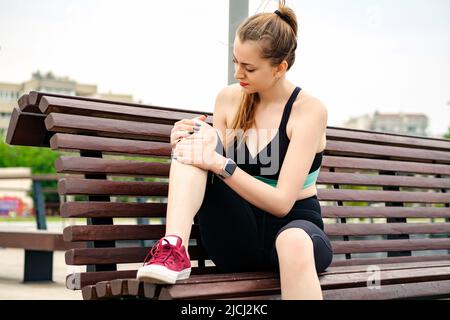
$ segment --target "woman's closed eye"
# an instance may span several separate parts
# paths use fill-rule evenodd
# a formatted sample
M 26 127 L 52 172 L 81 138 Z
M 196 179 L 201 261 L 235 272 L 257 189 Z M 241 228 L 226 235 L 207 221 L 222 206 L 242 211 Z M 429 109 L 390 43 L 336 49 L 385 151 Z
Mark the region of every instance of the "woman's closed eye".
M 237 62 L 233 57 L 232 62 L 235 64 L 237 64 Z M 244 69 L 249 72 L 254 72 L 255 70 Z

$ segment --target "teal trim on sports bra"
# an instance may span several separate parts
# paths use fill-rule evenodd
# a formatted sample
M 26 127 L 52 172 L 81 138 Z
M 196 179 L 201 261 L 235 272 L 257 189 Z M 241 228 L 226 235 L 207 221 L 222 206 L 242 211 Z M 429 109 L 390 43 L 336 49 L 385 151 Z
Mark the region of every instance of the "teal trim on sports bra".
M 309 173 L 303 186 L 303 189 L 305 189 L 309 187 L 315 183 L 319 174 L 320 170 L 320 168 L 319 167 L 316 171 Z M 270 179 L 259 176 L 253 176 L 256 178 L 261 181 L 266 183 L 276 188 L 277 186 L 278 180 Z

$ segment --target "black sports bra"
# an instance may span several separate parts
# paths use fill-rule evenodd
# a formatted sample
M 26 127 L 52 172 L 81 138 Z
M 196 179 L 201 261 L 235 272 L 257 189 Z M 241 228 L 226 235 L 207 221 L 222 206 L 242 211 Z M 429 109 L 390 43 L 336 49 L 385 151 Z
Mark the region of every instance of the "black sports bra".
M 258 179 L 275 187 L 278 181 L 279 175 L 289 144 L 289 139 L 286 132 L 286 127 L 291 111 L 293 104 L 301 89 L 300 87 L 296 87 L 285 105 L 280 125 L 277 134 L 254 158 L 250 153 L 246 144 L 243 140 L 238 148 L 236 140 L 234 143 L 233 159 L 241 169 Z M 303 187 L 304 189 L 314 184 L 319 173 L 322 161 L 323 151 L 316 154 Z

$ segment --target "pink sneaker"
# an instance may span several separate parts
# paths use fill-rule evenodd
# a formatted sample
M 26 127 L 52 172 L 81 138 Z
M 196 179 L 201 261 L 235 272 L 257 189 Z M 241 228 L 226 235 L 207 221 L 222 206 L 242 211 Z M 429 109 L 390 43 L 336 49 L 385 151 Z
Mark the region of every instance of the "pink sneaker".
M 185 248 L 182 244 L 182 239 L 177 236 L 173 236 L 177 238 L 177 244 L 175 245 L 170 244 L 168 240 L 164 238 L 161 239 L 154 245 L 145 258 L 143 267 L 139 268 L 137 274 L 137 280 L 151 283 L 174 284 L 177 280 L 181 280 L 189 278 L 191 270 L 191 264 L 186 252 Z M 149 255 L 153 257 L 147 262 Z

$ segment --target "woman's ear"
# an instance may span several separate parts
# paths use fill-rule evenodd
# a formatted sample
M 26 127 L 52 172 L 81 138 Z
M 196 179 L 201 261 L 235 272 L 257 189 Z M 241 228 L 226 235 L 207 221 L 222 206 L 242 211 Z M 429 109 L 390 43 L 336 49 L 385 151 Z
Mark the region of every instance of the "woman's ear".
M 286 71 L 288 67 L 288 64 L 286 60 L 284 60 L 275 68 L 274 77 L 279 78 L 283 76 Z

